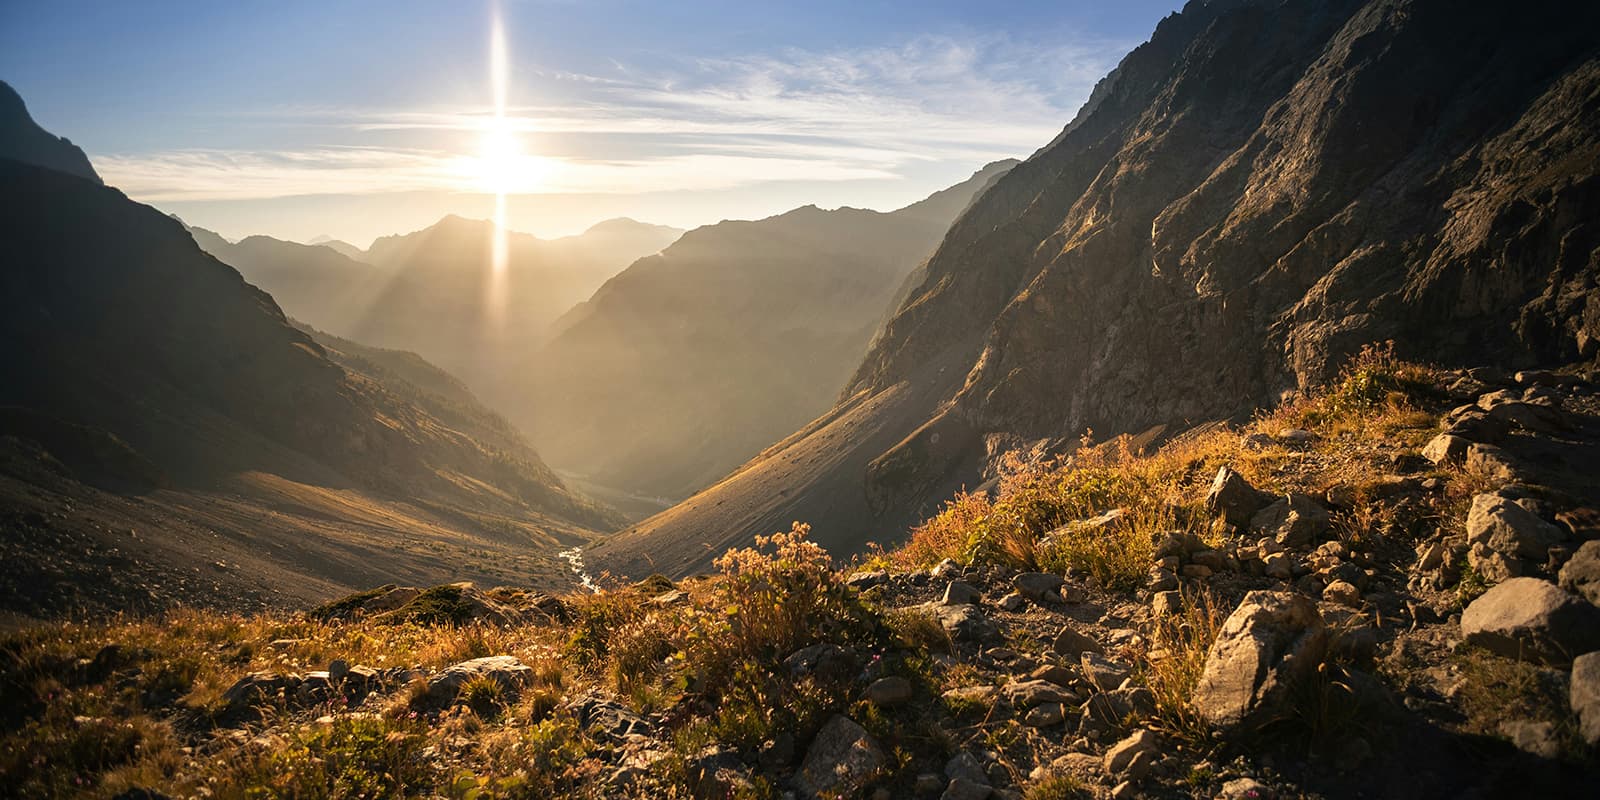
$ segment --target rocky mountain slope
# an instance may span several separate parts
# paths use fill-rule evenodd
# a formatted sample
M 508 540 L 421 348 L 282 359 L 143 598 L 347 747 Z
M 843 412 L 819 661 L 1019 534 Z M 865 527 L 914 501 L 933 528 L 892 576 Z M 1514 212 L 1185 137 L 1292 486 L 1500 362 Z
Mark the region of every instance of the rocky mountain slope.
M 957 221 L 833 410 L 712 488 L 609 542 L 596 555 L 614 569 L 692 571 L 729 544 L 802 518 L 816 523 L 830 546 L 857 550 L 868 537 L 892 538 L 933 510 L 933 499 L 989 479 L 999 455 L 1017 447 L 1063 453 L 1089 428 L 1102 435 L 1235 417 L 1316 382 L 1364 343 L 1393 338 L 1404 354 L 1449 363 L 1562 363 L 1595 357 L 1600 334 L 1600 236 L 1599 11 L 1589 4 L 1512 6 L 1416 0 L 1243 2 L 1190 3 L 1124 59 L 1056 139 L 1006 175 Z
M 901 548 L 840 566 L 799 527 L 721 556 L 712 574 L 674 582 L 660 576 L 555 596 L 509 588 L 383 586 L 297 613 L 233 617 L 185 610 L 162 619 L 44 626 L 0 640 L 0 763 L 22 796 L 285 795 L 1016 800 L 1589 796 L 1600 771 L 1600 496 L 1589 478 L 1600 441 L 1600 372 L 1437 370 L 1369 349 L 1333 382 L 1238 427 L 1213 426 L 1146 453 L 1124 438 L 1080 449 L 1069 463 L 1017 465 L 996 495 L 962 495 Z
M 341 367 L 317 341 L 291 326 L 271 298 L 201 249 L 178 222 L 88 178 L 8 158 L 28 152 L 0 152 L 0 235 L 10 256 L 0 278 L 0 408 L 6 563 L 4 610 L 34 614 L 159 606 L 177 599 L 253 606 L 260 597 L 312 598 L 380 575 L 438 575 L 440 554 L 500 553 L 504 561 L 488 575 L 516 563 L 521 571 L 561 581 L 549 556 L 612 523 L 609 514 L 569 492 L 530 450 L 503 436 L 490 436 L 391 379 Z M 69 144 L 44 134 L 6 138 Z
M 897 288 L 934 248 L 954 217 L 1014 162 L 996 162 L 961 183 L 904 208 L 888 213 L 849 208 L 822 210 L 811 205 L 759 221 L 727 221 L 691 231 L 660 254 L 639 260 L 558 321 L 554 338 L 516 371 L 521 377 L 508 408 L 554 463 L 598 483 L 646 495 L 681 497 L 708 484 L 826 409 L 862 356 Z

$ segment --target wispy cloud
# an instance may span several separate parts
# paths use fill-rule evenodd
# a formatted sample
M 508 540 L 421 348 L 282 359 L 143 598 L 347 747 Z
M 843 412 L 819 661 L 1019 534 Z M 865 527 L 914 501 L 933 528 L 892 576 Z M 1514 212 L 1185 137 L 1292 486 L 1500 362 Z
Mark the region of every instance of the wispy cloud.
M 530 161 L 532 178 L 516 191 L 547 193 L 629 193 L 642 191 L 719 189 L 768 181 L 843 181 L 894 178 L 906 165 L 930 161 L 976 162 L 1030 152 L 1053 136 L 1126 47 L 1124 42 L 1079 42 L 1043 47 L 988 37 L 921 37 L 893 47 L 831 52 L 788 50 L 752 57 L 692 60 L 649 70 L 619 63 L 613 76 L 545 71 L 536 77 L 564 102 L 512 107 L 509 124 L 520 132 L 582 140 L 574 152 Z M 156 201 L 258 198 L 313 194 L 355 194 L 419 190 L 473 191 L 485 165 L 437 146 L 438 133 L 481 131 L 490 115 L 486 108 L 455 107 L 412 110 L 301 111 L 283 115 L 296 125 L 339 130 L 342 138 L 416 139 L 415 147 L 310 147 L 277 151 L 199 150 L 96 156 L 96 165 L 110 181 L 137 197 Z

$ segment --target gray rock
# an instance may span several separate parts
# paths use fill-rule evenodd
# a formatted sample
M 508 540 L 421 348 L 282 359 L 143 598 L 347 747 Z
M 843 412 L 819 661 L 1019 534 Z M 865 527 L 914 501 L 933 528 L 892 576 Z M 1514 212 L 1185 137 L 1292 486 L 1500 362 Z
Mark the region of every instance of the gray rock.
M 1027 572 L 1016 575 L 1012 582 L 1015 589 L 1028 599 L 1040 604 L 1053 604 L 1061 602 L 1062 598 L 1058 591 L 1066 581 L 1060 576 L 1052 573 L 1034 572 Z
M 826 679 L 842 678 L 854 673 L 857 668 L 856 659 L 848 652 L 837 645 L 825 642 L 803 648 L 787 656 L 784 661 L 785 667 L 792 676 L 799 677 L 813 674 Z
M 868 686 L 864 693 L 865 699 L 879 707 L 894 707 L 902 705 L 910 701 L 913 696 L 913 688 L 909 680 L 903 677 L 891 676 L 878 679 Z
M 946 777 L 952 780 L 962 779 L 985 785 L 989 785 L 989 780 L 981 762 L 971 753 L 967 751 L 961 751 L 946 762 L 943 770 Z
M 1088 651 L 1080 656 L 1081 669 L 1086 680 L 1103 691 L 1109 691 L 1115 689 L 1127 678 L 1131 671 L 1131 667 L 1124 663 L 1112 659 L 1100 652 Z
M 1240 777 L 1226 782 L 1223 786 L 1220 797 L 1224 800 L 1270 800 L 1274 795 L 1267 786 L 1250 777 Z
M 881 747 L 863 728 L 847 717 L 835 715 L 826 723 L 813 741 L 793 779 L 794 787 L 803 800 L 812 800 L 825 796 L 849 796 L 860 790 L 887 763 Z
M 912 789 L 919 796 L 926 796 L 938 791 L 942 787 L 946 785 L 946 780 L 935 773 L 922 773 L 917 775 Z
M 1106 775 L 1119 776 L 1128 770 L 1137 755 L 1147 753 L 1153 753 L 1159 744 L 1156 735 L 1150 730 L 1139 730 L 1109 748 L 1104 757 L 1102 767 Z
M 1078 698 L 1069 689 L 1052 682 L 1040 679 L 1014 682 L 1004 687 L 1003 691 L 1014 706 L 1021 708 L 1030 708 L 1048 703 L 1078 702 Z
M 1436 436 L 1425 445 L 1422 451 L 1422 455 L 1435 465 L 1458 464 L 1464 462 L 1468 450 L 1470 446 L 1470 442 L 1462 437 L 1447 433 L 1443 433 Z
M 1486 412 L 1475 405 L 1469 404 L 1457 408 L 1446 414 L 1441 420 L 1441 427 L 1445 433 L 1459 437 L 1472 442 L 1493 443 L 1502 440 L 1509 431 L 1509 423 L 1502 419 L 1492 417 Z
M 945 790 L 941 796 L 941 800 L 987 800 L 993 793 L 992 787 L 986 783 L 981 783 L 965 778 L 955 778 L 950 780 Z
M 1293 560 L 1287 553 L 1280 552 L 1268 554 L 1262 558 L 1263 568 L 1263 573 L 1268 577 L 1280 580 L 1290 580 L 1293 576 Z
M 941 599 L 941 604 L 948 606 L 971 604 L 979 603 L 982 598 L 981 592 L 971 585 L 961 581 L 952 581 L 948 585 Z
M 1278 591 L 1253 591 L 1248 594 L 1223 624 L 1211 648 L 1193 696 L 1193 704 L 1202 718 L 1215 727 L 1228 728 L 1267 721 L 1276 718 L 1293 687 L 1315 671 L 1328 645 L 1328 632 L 1313 600 L 1302 595 Z
M 1351 583 L 1343 580 L 1335 580 L 1327 585 L 1323 590 L 1322 597 L 1325 601 L 1353 608 L 1360 608 L 1362 604 L 1361 594 L 1358 588 Z
M 1014 592 L 1009 593 L 1002 597 L 998 604 L 1002 610 L 1013 613 L 1021 611 L 1026 608 L 1027 598 L 1019 592 Z
M 1581 655 L 1574 660 L 1570 676 L 1569 701 L 1572 712 L 1577 717 L 1579 735 L 1591 747 L 1600 745 L 1600 651 Z
M 287 700 L 302 681 L 299 675 L 291 674 L 283 674 L 268 672 L 253 672 L 239 679 L 222 694 L 222 702 L 229 711 L 241 711 L 257 705 L 266 704 L 276 704 Z
M 1182 596 L 1180 592 L 1168 590 L 1155 593 L 1151 599 L 1151 613 L 1158 617 L 1174 615 L 1182 612 Z
M 883 570 L 859 572 L 852 574 L 845 579 L 845 584 L 858 590 L 864 590 L 888 583 L 890 578 L 888 572 Z
M 1038 667 L 1029 673 L 1029 680 L 1042 680 L 1063 687 L 1071 686 L 1077 677 L 1076 673 L 1068 667 L 1053 664 Z
M 1562 544 L 1566 539 L 1565 533 L 1558 527 L 1541 519 L 1522 505 L 1501 493 L 1485 493 L 1474 496 L 1467 520 L 1467 541 L 1470 546 L 1482 546 L 1509 559 L 1518 559 L 1536 564 L 1544 564 L 1550 547 Z
M 1229 524 L 1242 527 L 1248 524 L 1255 513 L 1272 500 L 1271 496 L 1255 489 L 1239 474 L 1226 466 L 1219 468 L 1205 501 L 1207 509 L 1213 513 L 1222 515 Z
M 1554 723 L 1525 720 L 1507 720 L 1499 726 L 1499 733 L 1508 739 L 1519 749 L 1532 755 L 1547 759 L 1555 759 L 1561 755 L 1561 744 Z
M 1475 442 L 1469 446 L 1464 464 L 1467 471 L 1485 476 L 1503 482 L 1512 482 L 1517 480 L 1522 471 L 1512 456 L 1502 448 L 1489 444 Z
M 961 574 L 961 567 L 958 563 L 951 559 L 945 558 L 929 570 L 929 576 L 936 578 L 949 578 Z
M 1584 542 L 1560 570 L 1559 583 L 1562 588 L 1586 599 L 1592 604 L 1600 605 L 1600 540 Z
M 1292 493 L 1259 510 L 1251 519 L 1250 528 L 1255 535 L 1271 537 L 1277 543 L 1286 547 L 1305 547 L 1322 540 L 1329 529 L 1330 515 L 1311 495 Z
M 999 637 L 999 628 L 973 605 L 936 605 L 932 608 L 941 625 L 954 640 L 978 642 L 992 640 Z
M 1058 702 L 1041 704 L 1029 709 L 1022 719 L 1024 725 L 1037 728 L 1047 727 L 1059 724 L 1065 719 L 1065 704 Z
M 1078 659 L 1084 652 L 1104 653 L 1104 647 L 1097 641 L 1091 637 L 1080 633 L 1070 626 L 1064 626 L 1053 642 L 1053 649 L 1058 654 L 1073 659 Z
M 575 700 L 570 706 L 580 726 L 592 735 L 617 743 L 625 742 L 631 737 L 650 734 L 654 728 L 649 722 L 626 707 L 612 701 L 593 695 L 586 695 Z
M 1504 656 L 1559 666 L 1570 663 L 1577 656 L 1600 649 L 1600 608 L 1565 592 L 1554 584 L 1534 578 L 1512 578 L 1494 587 L 1471 603 L 1462 615 L 1461 628 L 1465 641 Z

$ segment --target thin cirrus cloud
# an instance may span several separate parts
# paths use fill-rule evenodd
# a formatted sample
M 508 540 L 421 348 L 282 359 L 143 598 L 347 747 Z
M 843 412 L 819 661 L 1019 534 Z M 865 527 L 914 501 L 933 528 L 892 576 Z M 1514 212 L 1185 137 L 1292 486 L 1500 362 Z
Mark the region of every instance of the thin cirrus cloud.
M 922 37 L 895 47 L 822 53 L 798 50 L 748 57 L 679 61 L 640 77 L 640 68 L 620 66 L 612 77 L 541 71 L 529 72 L 528 94 L 560 96 L 560 101 L 511 107 L 506 124 L 530 140 L 563 142 L 556 152 L 527 157 L 528 180 L 511 190 L 521 193 L 588 194 L 717 190 L 763 182 L 895 179 L 908 164 L 946 161 L 969 163 L 1027 153 L 1052 138 L 1127 44 L 1099 42 L 1030 46 L 997 37 Z M 98 155 L 95 162 L 109 181 L 136 197 L 156 201 L 194 201 L 414 191 L 483 192 L 476 154 L 439 147 L 440 133 L 473 134 L 484 129 L 491 113 L 480 106 L 420 110 L 284 111 L 284 123 L 338 132 L 340 138 L 382 137 L 405 145 L 323 145 L 271 150 L 190 149 L 142 154 Z

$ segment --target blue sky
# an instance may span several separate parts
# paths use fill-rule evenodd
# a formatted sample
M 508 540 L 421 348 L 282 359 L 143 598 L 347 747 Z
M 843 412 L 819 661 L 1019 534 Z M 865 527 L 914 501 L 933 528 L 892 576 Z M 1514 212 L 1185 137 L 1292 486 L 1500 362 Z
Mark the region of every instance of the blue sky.
M 0 0 L 0 78 L 17 87 L 42 125 L 81 144 L 108 180 L 137 198 L 233 237 L 259 232 L 298 240 L 327 233 L 365 245 L 373 236 L 422 228 L 446 213 L 490 217 L 497 191 L 507 192 L 508 227 L 544 235 L 572 234 L 605 217 L 624 216 L 687 227 L 728 218 L 758 218 L 802 204 L 895 208 L 959 180 L 993 158 L 1028 155 L 1067 122 L 1100 76 L 1179 4 L 1172 1 L 971 3 L 967 2 L 645 3 L 519 0 L 464 2 L 99 2 Z M 507 54 L 505 107 L 497 110 L 491 80 L 490 31 L 500 18 Z

